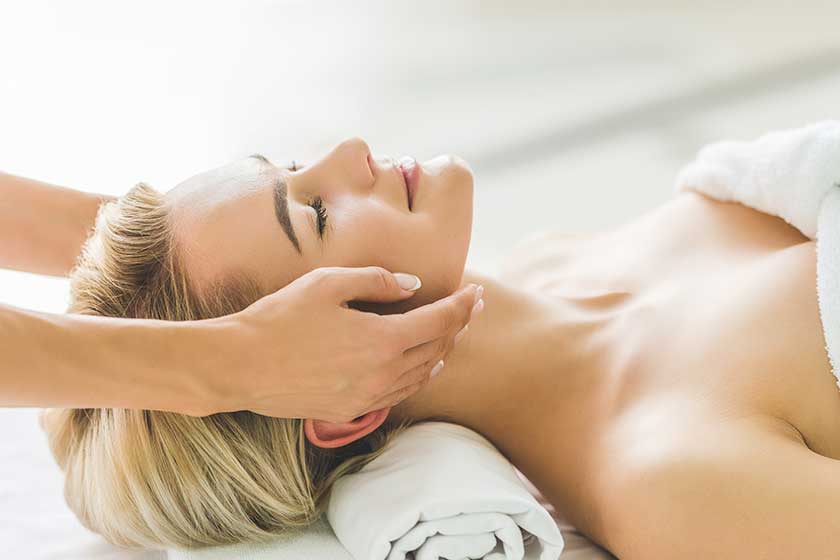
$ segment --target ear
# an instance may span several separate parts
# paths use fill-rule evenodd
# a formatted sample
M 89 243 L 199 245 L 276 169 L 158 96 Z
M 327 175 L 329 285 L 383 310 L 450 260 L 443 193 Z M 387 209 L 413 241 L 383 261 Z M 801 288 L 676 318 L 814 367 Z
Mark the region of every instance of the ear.
M 341 423 L 335 423 L 318 420 L 305 419 L 304 424 L 304 433 L 311 444 L 323 448 L 335 448 L 347 445 L 369 434 L 382 425 L 389 413 L 390 407 L 370 412 L 349 422 Z

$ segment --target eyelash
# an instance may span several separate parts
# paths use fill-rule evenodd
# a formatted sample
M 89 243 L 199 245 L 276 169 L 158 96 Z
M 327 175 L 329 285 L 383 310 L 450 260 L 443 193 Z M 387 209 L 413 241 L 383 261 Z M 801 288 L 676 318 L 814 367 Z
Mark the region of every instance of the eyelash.
M 327 221 L 328 217 L 326 209 L 323 204 L 323 201 L 321 197 L 315 197 L 309 204 L 309 206 L 316 210 L 317 216 L 319 235 L 323 238 L 323 233 L 326 226 Z

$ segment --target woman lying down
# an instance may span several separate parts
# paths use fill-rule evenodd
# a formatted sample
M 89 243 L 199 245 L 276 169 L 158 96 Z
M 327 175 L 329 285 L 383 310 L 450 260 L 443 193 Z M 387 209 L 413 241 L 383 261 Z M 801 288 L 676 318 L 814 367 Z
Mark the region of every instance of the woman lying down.
M 104 208 L 72 279 L 72 312 L 186 321 L 234 312 L 317 267 L 375 265 L 415 273 L 424 280 L 412 307 L 445 296 L 467 281 L 483 284 L 486 309 L 452 353 L 441 374 L 406 402 L 339 424 L 309 419 L 276 419 L 242 411 L 201 417 L 142 410 L 51 410 L 45 424 L 55 456 L 66 471 L 66 498 L 83 524 L 123 545 L 191 547 L 261 539 L 315 521 L 336 478 L 370 461 L 399 426 L 432 418 L 463 425 L 484 435 L 580 530 L 620 558 L 838 558 L 840 525 L 840 398 L 827 356 L 815 288 L 815 242 L 782 219 L 686 189 L 662 205 L 614 229 L 591 235 L 542 234 L 521 242 L 497 279 L 463 270 L 471 233 L 473 177 L 465 161 L 447 155 L 407 168 L 408 181 L 393 161 L 373 159 L 365 141 L 351 138 L 305 169 L 279 168 L 258 155 L 192 177 L 164 196 L 143 184 Z M 363 306 L 382 315 L 407 310 L 403 303 Z

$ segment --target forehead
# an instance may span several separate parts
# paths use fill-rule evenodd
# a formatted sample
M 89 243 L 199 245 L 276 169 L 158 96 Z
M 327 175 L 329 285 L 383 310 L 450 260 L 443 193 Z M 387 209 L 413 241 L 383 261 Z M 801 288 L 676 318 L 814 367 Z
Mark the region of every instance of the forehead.
M 182 182 L 166 194 L 174 213 L 178 213 L 187 208 L 208 211 L 242 197 L 250 196 L 256 191 L 270 183 L 271 178 L 267 169 L 263 168 L 258 161 L 250 159 L 243 159 L 193 176 Z
M 269 293 L 288 283 L 301 274 L 303 264 L 274 216 L 273 189 L 277 172 L 252 157 L 190 177 L 167 193 L 173 227 L 175 250 L 197 288 L 214 283 L 224 282 L 236 276 L 243 276 L 257 283 L 263 293 Z

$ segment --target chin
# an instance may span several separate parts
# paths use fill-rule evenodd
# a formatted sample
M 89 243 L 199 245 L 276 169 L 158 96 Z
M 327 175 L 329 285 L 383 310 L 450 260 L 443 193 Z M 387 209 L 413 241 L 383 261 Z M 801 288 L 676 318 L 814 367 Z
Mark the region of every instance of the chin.
M 450 154 L 444 154 L 427 161 L 422 162 L 421 166 L 426 175 L 440 181 L 448 187 L 463 188 L 467 188 L 472 189 L 473 181 L 473 172 L 471 166 L 462 158 L 456 155 Z
M 464 174 L 468 176 L 471 185 L 473 181 L 473 172 L 471 167 L 468 162 L 459 156 L 450 154 L 446 156 L 450 159 L 452 165 L 456 167 L 461 170 Z
M 439 280 L 436 291 L 436 299 L 450 295 L 458 289 L 462 284 L 471 235 L 471 220 L 467 220 L 459 230 L 458 232 L 453 234 L 451 242 L 449 245 L 450 249 L 442 260 L 447 263 L 445 270 L 438 276 Z
M 474 179 L 473 170 L 466 160 L 456 155 L 450 154 L 446 154 L 433 159 L 430 163 L 437 168 L 439 174 L 444 180 L 455 188 L 466 190 L 472 192 L 474 183 Z
M 470 244 L 473 221 L 473 206 L 474 178 L 472 169 L 465 160 L 457 156 L 449 156 L 457 173 L 457 184 L 459 200 L 462 212 L 458 218 L 459 229 L 452 238 L 453 250 L 453 255 L 451 267 L 452 273 L 449 285 L 450 293 L 458 289 L 462 283 L 465 266 Z

